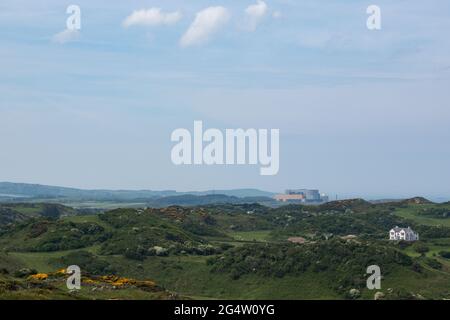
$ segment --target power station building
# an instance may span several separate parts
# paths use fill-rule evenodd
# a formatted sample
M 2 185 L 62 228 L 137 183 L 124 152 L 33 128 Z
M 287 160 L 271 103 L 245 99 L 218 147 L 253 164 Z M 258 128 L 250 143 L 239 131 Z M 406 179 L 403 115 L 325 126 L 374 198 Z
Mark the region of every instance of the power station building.
M 329 197 L 324 194 L 320 194 L 319 190 L 313 189 L 289 189 L 285 191 L 285 194 L 279 194 L 274 197 L 277 201 L 286 202 L 299 202 L 320 203 L 327 202 Z
M 305 199 L 311 201 L 320 201 L 320 195 L 319 190 L 311 189 L 313 190 L 305 189 L 289 189 L 285 191 L 286 194 L 291 195 L 300 195 L 298 194 L 304 195 Z

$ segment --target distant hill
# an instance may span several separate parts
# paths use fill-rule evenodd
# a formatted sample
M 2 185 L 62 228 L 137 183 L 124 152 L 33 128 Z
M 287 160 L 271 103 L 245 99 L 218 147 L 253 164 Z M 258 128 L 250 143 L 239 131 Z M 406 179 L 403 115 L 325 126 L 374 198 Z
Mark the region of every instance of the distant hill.
M 206 191 L 188 192 L 184 192 L 180 194 L 204 195 L 218 194 L 237 197 L 243 198 L 244 197 L 272 197 L 276 194 L 271 192 L 255 189 L 248 188 L 246 189 L 242 189 L 220 190 L 210 190 Z
M 37 204 L 29 203 L 0 203 L 0 231 L 1 227 L 12 223 L 24 221 L 31 218 L 45 217 L 52 218 L 59 218 L 59 217 L 75 215 L 78 213 L 75 209 L 62 205 L 58 204 L 53 204 L 41 203 Z
M 0 195 L 5 198 L 9 195 L 10 198 L 26 197 L 37 198 L 58 198 L 73 199 L 96 200 L 107 200 L 124 201 L 139 198 L 152 198 L 176 194 L 176 191 L 169 190 L 165 191 L 160 191 L 138 190 L 134 191 L 128 190 L 87 190 L 72 188 L 35 184 L 0 182 Z
M 403 201 L 403 203 L 412 204 L 432 204 L 433 202 L 423 197 L 416 197 L 408 199 L 407 199 Z
M 35 184 L 0 182 L 0 201 L 8 201 L 13 200 L 17 201 L 43 199 L 85 200 L 102 201 L 132 201 L 137 199 L 142 200 L 151 200 L 164 197 L 187 195 L 199 196 L 219 194 L 232 197 L 271 197 L 274 193 L 253 189 L 212 190 L 204 191 L 180 192 L 173 190 L 152 191 L 154 190 L 88 190 L 72 188 Z
M 371 203 L 366 201 L 362 199 L 349 199 L 347 200 L 340 200 L 328 202 L 319 206 L 320 210 L 329 210 L 344 211 L 348 209 L 352 210 L 356 209 L 357 210 L 362 210 L 370 208 L 373 206 Z
M 369 202 L 373 204 L 378 204 L 393 203 L 393 202 L 397 203 L 403 201 L 403 199 L 379 199 L 375 200 L 370 200 Z
M 434 202 L 427 199 L 423 197 L 412 197 L 414 198 L 402 199 L 387 199 L 371 200 L 370 203 L 375 204 L 433 204 Z
M 267 197 L 242 197 L 230 196 L 222 194 L 196 195 L 187 194 L 187 195 L 170 196 L 166 197 L 159 198 L 149 202 L 148 205 L 150 207 L 163 207 L 176 205 L 183 206 L 193 206 L 215 204 L 234 204 L 257 203 L 261 203 L 270 204 L 275 203 L 274 199 Z

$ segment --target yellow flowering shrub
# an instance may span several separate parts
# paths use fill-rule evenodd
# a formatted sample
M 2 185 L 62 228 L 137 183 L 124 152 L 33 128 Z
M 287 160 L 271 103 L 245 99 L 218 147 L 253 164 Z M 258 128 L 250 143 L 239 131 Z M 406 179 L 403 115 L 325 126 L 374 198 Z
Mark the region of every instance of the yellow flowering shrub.
M 46 280 L 48 278 L 48 274 L 43 273 L 40 273 L 32 275 L 29 277 L 31 280 Z
M 89 278 L 84 278 L 86 279 L 82 279 L 82 282 L 86 284 L 96 284 L 99 282 Z
M 137 283 L 137 281 L 133 279 L 123 278 L 118 278 L 117 280 L 112 283 L 115 287 L 116 286 L 133 285 Z
M 119 287 L 131 286 L 144 287 L 151 288 L 156 287 L 156 282 L 149 280 L 144 280 L 142 281 L 130 278 L 121 277 L 113 275 L 105 275 L 103 276 L 99 276 L 91 278 L 83 277 L 82 282 L 88 285 L 95 285 L 108 284 L 112 286 Z

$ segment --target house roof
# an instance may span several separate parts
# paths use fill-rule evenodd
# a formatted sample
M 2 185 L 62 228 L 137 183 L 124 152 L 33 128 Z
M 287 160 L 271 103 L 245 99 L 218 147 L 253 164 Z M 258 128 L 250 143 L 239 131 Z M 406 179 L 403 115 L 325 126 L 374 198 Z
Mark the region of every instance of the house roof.
M 414 231 L 409 227 L 399 227 L 397 226 L 393 228 L 390 230 L 394 230 L 396 232 L 404 231 L 406 233 L 414 233 Z

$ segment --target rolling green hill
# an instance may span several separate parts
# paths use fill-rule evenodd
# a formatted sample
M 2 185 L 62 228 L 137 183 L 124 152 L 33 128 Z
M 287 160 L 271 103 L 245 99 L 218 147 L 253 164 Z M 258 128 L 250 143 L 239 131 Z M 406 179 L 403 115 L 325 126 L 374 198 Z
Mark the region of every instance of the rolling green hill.
M 383 278 L 381 291 L 386 299 L 437 299 L 450 298 L 450 226 L 446 225 L 448 205 L 432 203 L 416 198 L 407 201 L 372 203 L 359 199 L 333 202 L 318 206 L 290 205 L 274 208 L 266 207 L 259 204 L 210 204 L 192 207 L 172 206 L 165 208 L 135 209 L 118 209 L 99 214 L 81 215 L 66 207 L 57 207 L 59 214 L 47 214 L 43 206 L 16 205 L 4 208 L 4 217 L 10 217 L 0 236 L 0 298 L 40 298 L 87 299 L 91 298 L 152 299 L 181 298 L 267 299 L 372 299 L 376 291 L 370 291 L 365 286 L 367 265 L 380 265 Z M 82 293 L 70 293 L 64 289 L 64 277 L 55 272 L 72 264 L 80 265 L 85 277 Z M 421 241 L 414 243 L 387 241 L 387 232 L 395 225 L 410 226 L 420 233 Z

